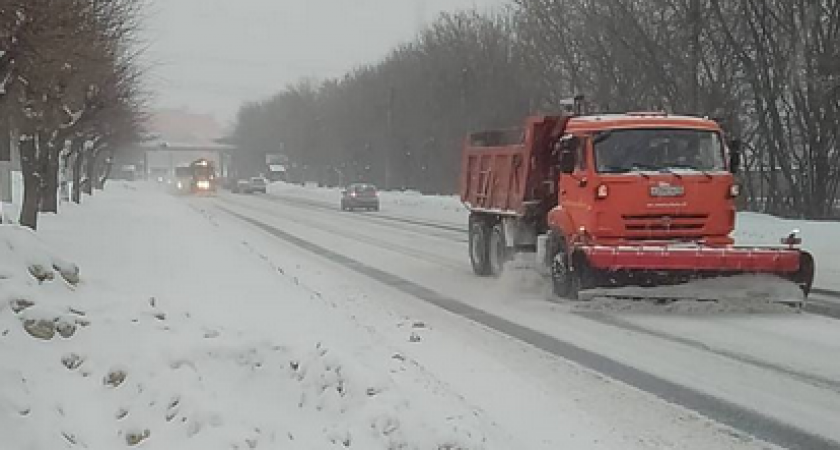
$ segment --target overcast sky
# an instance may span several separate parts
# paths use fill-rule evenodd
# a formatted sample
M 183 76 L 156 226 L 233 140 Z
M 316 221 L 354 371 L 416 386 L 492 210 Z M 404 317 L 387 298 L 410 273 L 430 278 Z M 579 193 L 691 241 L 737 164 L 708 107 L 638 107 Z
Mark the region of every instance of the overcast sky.
M 151 47 L 146 58 L 153 67 L 149 85 L 156 92 L 156 107 L 186 107 L 194 112 L 212 113 L 222 122 L 231 122 L 242 101 L 261 99 L 304 77 L 326 78 L 341 75 L 356 66 L 381 59 L 393 46 L 411 39 L 422 26 L 441 12 L 475 7 L 484 11 L 505 4 L 508 0 L 147 0 L 151 3 L 146 28 Z

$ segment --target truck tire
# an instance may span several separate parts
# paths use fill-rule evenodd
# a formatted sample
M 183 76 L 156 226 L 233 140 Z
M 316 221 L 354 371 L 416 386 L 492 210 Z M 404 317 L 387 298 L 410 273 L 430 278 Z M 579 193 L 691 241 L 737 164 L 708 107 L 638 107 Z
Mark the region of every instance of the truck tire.
M 469 251 L 472 267 L 475 274 L 479 276 L 487 276 L 492 275 L 489 258 L 489 244 L 491 229 L 485 221 L 471 217 L 469 227 Z
M 557 236 L 553 238 L 552 247 L 554 251 L 551 266 L 551 275 L 552 291 L 555 296 L 572 300 L 577 300 L 579 295 L 580 287 L 580 278 L 572 263 L 573 259 L 568 251 L 567 244 L 565 238 L 561 236 Z
M 488 252 L 490 271 L 493 276 L 499 276 L 503 273 L 505 264 L 508 260 L 508 254 L 503 226 L 500 222 L 492 227 L 488 244 Z

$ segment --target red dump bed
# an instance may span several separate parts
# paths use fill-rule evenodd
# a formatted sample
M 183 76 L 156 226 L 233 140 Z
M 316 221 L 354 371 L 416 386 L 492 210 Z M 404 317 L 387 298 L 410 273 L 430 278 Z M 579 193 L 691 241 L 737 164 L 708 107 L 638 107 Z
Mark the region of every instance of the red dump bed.
M 549 142 L 561 135 L 568 119 L 559 117 L 531 117 L 526 120 L 524 127 L 515 129 L 487 131 L 472 134 L 465 140 L 462 161 L 460 191 L 461 199 L 471 211 L 483 211 L 513 215 L 524 215 L 528 203 L 544 198 L 547 193 L 553 192 L 553 183 L 544 183 L 543 180 L 552 180 L 551 147 Z

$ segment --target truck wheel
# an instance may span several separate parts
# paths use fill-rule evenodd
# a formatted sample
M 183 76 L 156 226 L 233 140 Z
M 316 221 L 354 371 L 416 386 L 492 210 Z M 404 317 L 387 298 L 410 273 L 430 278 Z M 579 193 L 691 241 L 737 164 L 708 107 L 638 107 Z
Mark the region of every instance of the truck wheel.
M 553 294 L 558 297 L 574 300 L 578 299 L 580 287 L 580 279 L 572 264 L 572 259 L 568 252 L 565 238 L 557 238 L 554 248 L 556 252 L 551 265 L 551 278 Z
M 469 230 L 469 250 L 472 267 L 475 274 L 479 276 L 487 276 L 492 274 L 489 260 L 489 249 L 490 227 L 482 220 L 476 220 L 471 218 Z
M 507 255 L 508 255 L 503 227 L 501 223 L 495 225 L 492 229 L 490 234 L 488 251 L 490 271 L 493 276 L 500 276 L 504 270 L 504 265 L 508 260 Z

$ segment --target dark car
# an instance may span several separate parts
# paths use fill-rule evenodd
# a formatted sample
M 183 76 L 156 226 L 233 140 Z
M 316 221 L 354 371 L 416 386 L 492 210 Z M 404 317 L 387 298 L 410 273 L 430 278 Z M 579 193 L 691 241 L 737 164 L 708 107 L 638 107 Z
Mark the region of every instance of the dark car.
M 261 177 L 255 177 L 248 179 L 238 179 L 231 192 L 238 193 L 243 193 L 250 194 L 256 192 L 267 193 L 267 180 Z
M 341 206 L 342 210 L 351 211 L 358 209 L 365 209 L 374 211 L 378 211 L 380 207 L 379 197 L 376 187 L 370 184 L 363 184 L 362 183 L 349 185 L 342 193 Z
M 267 193 L 267 180 L 262 177 L 254 177 L 250 179 L 249 186 L 249 193 L 259 192 L 264 194 Z

